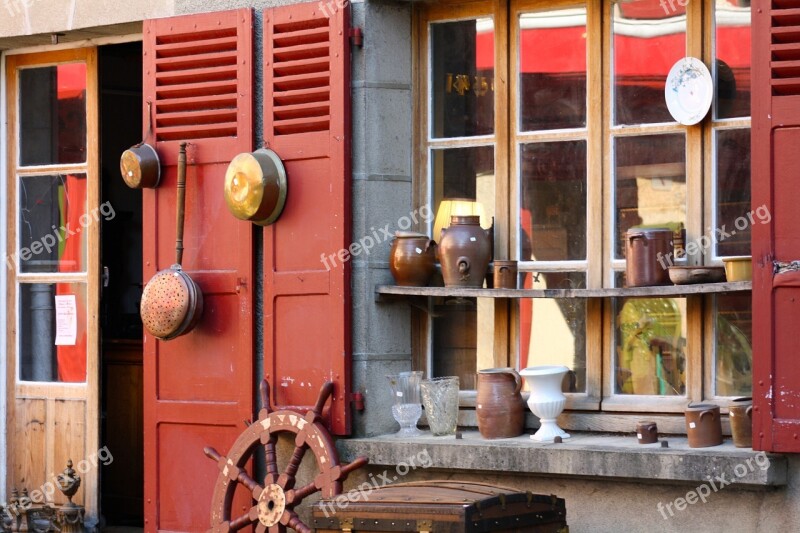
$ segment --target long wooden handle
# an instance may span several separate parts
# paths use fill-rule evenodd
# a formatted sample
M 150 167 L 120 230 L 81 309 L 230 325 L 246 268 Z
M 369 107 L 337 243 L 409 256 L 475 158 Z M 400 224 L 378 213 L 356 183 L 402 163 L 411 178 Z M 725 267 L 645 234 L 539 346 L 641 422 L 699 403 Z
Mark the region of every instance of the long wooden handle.
M 177 215 L 176 244 L 176 264 L 180 265 L 182 263 L 184 226 L 185 206 L 186 167 L 187 162 L 186 153 L 187 142 L 182 142 L 180 145 L 178 161 L 178 168 L 176 196 L 177 207 L 176 211 Z

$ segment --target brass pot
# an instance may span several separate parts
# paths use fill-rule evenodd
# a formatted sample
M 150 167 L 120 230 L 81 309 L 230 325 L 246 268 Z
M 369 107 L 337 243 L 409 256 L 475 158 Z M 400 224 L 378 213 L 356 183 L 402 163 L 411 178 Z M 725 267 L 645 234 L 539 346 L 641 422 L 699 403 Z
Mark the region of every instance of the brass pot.
M 236 218 L 264 226 L 271 224 L 277 220 L 285 205 L 287 190 L 287 175 L 282 161 L 274 151 L 267 149 L 261 149 L 255 152 L 239 154 L 231 162 L 226 173 L 224 185 L 224 197 L 229 210 Z
M 150 145 L 146 143 L 140 143 L 123 152 L 120 161 L 120 168 L 123 179 L 128 187 L 135 189 L 150 188 L 156 188 L 159 184 L 161 175 L 159 158 L 155 149 Z

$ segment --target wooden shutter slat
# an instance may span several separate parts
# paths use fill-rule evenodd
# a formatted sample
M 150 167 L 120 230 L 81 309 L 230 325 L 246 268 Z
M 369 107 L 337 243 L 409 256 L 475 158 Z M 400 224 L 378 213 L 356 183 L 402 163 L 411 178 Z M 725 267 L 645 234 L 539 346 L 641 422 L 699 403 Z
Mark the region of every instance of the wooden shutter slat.
M 314 2 L 267 9 L 264 13 L 264 137 L 266 142 L 285 162 L 289 182 L 286 206 L 280 220 L 264 229 L 264 365 L 266 378 L 272 382 L 273 405 L 312 405 L 323 381 L 332 380 L 336 386 L 330 412 L 330 424 L 333 432 L 340 435 L 349 433 L 350 339 L 349 263 L 327 270 L 320 260 L 321 255 L 334 254 L 350 245 L 350 125 L 349 10 L 345 9 L 326 17 Z
M 236 108 L 237 99 L 235 94 L 231 93 L 221 95 L 164 99 L 159 101 L 156 107 L 158 112 L 162 114 L 167 114 L 179 111 L 207 110 Z
M 204 295 L 204 313 L 196 328 L 188 334 L 164 343 L 145 335 L 144 392 L 145 432 L 145 515 L 147 531 L 206 531 L 209 526 L 209 505 L 218 471 L 201 453 L 205 445 L 227 451 L 245 427 L 241 421 L 252 418 L 254 410 L 253 225 L 230 216 L 221 193 L 227 164 L 238 154 L 254 149 L 253 118 L 253 13 L 248 9 L 144 21 L 143 31 L 145 138 L 155 147 L 161 161 L 162 175 L 160 187 L 143 191 L 143 273 L 145 281 L 174 262 L 177 155 L 180 142 L 189 140 L 183 266 L 196 282 Z M 250 499 L 236 499 L 232 505 L 237 509 L 251 504 Z M 231 79 L 212 81 L 217 76 Z

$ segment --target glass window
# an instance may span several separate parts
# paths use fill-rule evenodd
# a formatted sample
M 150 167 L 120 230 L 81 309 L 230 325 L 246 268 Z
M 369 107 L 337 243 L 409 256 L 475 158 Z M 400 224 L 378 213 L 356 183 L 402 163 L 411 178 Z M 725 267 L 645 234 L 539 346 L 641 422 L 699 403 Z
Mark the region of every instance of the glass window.
M 21 273 L 48 272 L 82 272 L 86 270 L 87 239 L 86 228 L 97 221 L 87 212 L 87 182 L 85 173 L 60 175 L 23 176 L 18 179 L 19 216 L 18 221 L 19 247 L 13 258 Z
M 586 50 L 586 7 L 520 14 L 519 55 L 519 99 L 520 131 L 528 131 L 586 127 L 586 105 L 587 101 L 586 86 L 587 61 Z
M 674 10 L 668 9 L 657 0 L 626 0 L 613 4 L 613 41 L 614 123 L 621 125 L 674 122 L 666 106 L 664 94 L 664 82 L 673 64 L 686 55 L 686 19 L 685 8 L 676 3 Z
M 571 141 L 523 144 L 520 148 L 520 224 L 519 229 L 520 259 L 524 261 L 532 260 L 545 261 L 586 260 L 587 168 L 586 142 L 582 140 Z
M 493 21 L 489 18 L 431 24 L 431 104 L 432 108 L 431 125 L 433 138 L 445 138 L 487 135 L 494 133 L 494 65 L 495 57 Z
M 616 394 L 654 395 L 686 395 L 686 298 L 623 298 L 616 301 L 616 359 L 614 379 Z
M 715 296 L 713 304 L 715 320 L 714 325 L 714 352 L 715 356 L 714 373 L 714 395 L 719 396 L 750 396 L 752 391 L 752 308 L 750 293 L 733 294 Z
M 715 156 L 717 201 L 716 206 L 716 255 L 725 256 L 750 255 L 750 239 L 752 224 L 764 221 L 758 219 L 765 214 L 758 210 L 751 214 L 750 175 L 750 129 L 717 129 L 715 133 Z
M 685 134 L 676 134 L 617 137 L 614 142 L 615 186 L 616 256 L 624 259 L 625 247 L 625 235 L 628 229 L 635 227 L 669 227 L 675 230 L 686 223 L 686 189 Z
M 86 304 L 86 285 L 82 283 L 20 283 L 19 288 L 19 379 L 23 381 L 44 382 L 86 382 L 87 337 Z
M 750 0 L 717 0 L 715 4 L 715 34 L 716 58 L 714 66 L 716 87 L 715 110 L 716 118 L 721 119 L 750 116 L 751 21 Z
M 19 109 L 20 135 L 19 162 L 21 166 L 85 163 L 87 158 L 86 95 L 87 73 L 85 62 L 24 69 L 19 72 Z
M 545 299 L 522 299 L 519 303 L 519 368 L 541 365 L 563 365 L 570 369 L 562 385 L 564 392 L 586 392 L 586 321 L 587 303 L 585 299 Z M 520 275 L 520 287 L 527 289 L 585 288 L 585 272 L 528 272 Z

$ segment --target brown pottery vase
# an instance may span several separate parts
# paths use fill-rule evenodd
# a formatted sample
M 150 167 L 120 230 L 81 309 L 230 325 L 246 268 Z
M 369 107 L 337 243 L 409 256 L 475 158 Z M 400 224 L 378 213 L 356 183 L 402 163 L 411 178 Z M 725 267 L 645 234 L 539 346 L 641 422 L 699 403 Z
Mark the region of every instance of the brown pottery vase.
M 720 410 L 719 406 L 711 404 L 700 404 L 690 405 L 685 410 L 686 427 L 689 446 L 692 448 L 700 448 L 720 445 L 723 441 L 721 429 Z
M 390 271 L 398 286 L 426 286 L 430 278 L 435 271 L 435 253 L 436 243 L 423 234 L 410 232 L 396 232 L 390 251 Z
M 481 229 L 479 216 L 453 216 L 449 227 L 443 231 L 438 253 L 445 285 L 449 287 L 482 287 L 486 276 L 489 263 L 492 255 L 491 243 L 487 230 Z
M 752 397 L 734 399 L 729 406 L 729 418 L 733 442 L 736 448 L 748 448 L 752 447 Z
M 513 368 L 494 368 L 478 371 L 476 409 L 478 427 L 481 435 L 487 439 L 510 438 L 522 435 L 524 428 L 526 406 L 520 393 L 522 382 L 520 375 Z

